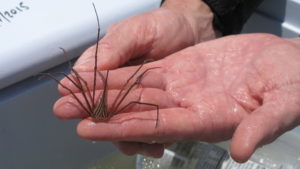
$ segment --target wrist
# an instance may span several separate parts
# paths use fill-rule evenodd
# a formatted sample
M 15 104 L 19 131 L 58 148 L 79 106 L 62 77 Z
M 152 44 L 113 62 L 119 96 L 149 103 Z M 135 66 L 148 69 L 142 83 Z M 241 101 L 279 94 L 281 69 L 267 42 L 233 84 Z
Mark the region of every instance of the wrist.
M 163 4 L 162 3 L 162 8 L 166 8 L 175 12 L 178 13 L 182 14 L 186 19 L 190 25 L 194 35 L 195 41 L 195 43 L 197 43 L 208 40 L 214 39 L 220 35 L 213 27 L 213 13 L 210 9 L 208 5 L 201 0 L 165 0 Z

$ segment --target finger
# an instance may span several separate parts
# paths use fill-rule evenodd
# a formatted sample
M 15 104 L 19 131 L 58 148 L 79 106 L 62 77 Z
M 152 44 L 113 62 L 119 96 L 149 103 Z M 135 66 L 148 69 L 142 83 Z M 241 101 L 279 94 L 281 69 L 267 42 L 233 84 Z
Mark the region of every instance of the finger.
M 208 134 L 210 132 L 207 126 L 211 126 L 206 123 L 209 117 L 204 115 L 199 118 L 199 115 L 186 109 L 180 108 L 169 108 L 161 109 L 160 107 L 159 112 L 155 110 L 140 112 L 134 112 L 130 113 L 118 114 L 113 117 L 108 121 L 103 123 L 94 121 L 89 119 L 85 119 L 79 123 L 77 129 L 78 135 L 83 138 L 92 140 L 127 141 L 135 141 L 149 143 L 163 143 L 179 141 L 186 140 L 197 140 L 195 139 L 205 140 L 205 138 Z
M 138 142 L 128 142 L 122 141 L 120 142 L 116 142 L 115 144 L 121 152 L 122 152 L 127 155 L 141 154 L 146 156 L 150 156 L 156 158 L 161 158 L 164 152 L 164 145 L 162 144 L 150 144 Z
M 144 87 L 164 89 L 165 85 L 164 81 L 164 77 L 162 72 L 162 68 L 157 67 L 153 62 L 149 64 L 142 66 L 144 67 L 138 66 L 126 67 L 113 70 L 109 71 L 108 79 L 108 83 L 107 85 L 108 89 L 121 89 L 126 83 L 132 75 L 136 74 L 130 81 L 127 86 L 129 86 L 136 81 L 141 74 L 142 78 L 140 82 L 140 86 Z M 81 90 L 75 86 L 79 84 L 77 76 L 73 75 L 69 75 L 69 78 L 63 78 L 60 82 L 74 92 L 78 92 Z M 89 90 L 93 90 L 94 80 L 94 72 L 79 72 L 79 76 L 86 81 Z M 96 76 L 96 89 L 103 89 L 104 83 L 98 73 Z M 60 85 L 59 84 L 58 89 L 63 96 L 71 93 Z M 107 72 L 108 71 L 101 71 L 102 75 L 105 77 Z M 84 85 L 82 81 L 80 82 Z
M 231 145 L 231 155 L 233 159 L 239 162 L 243 162 L 247 161 L 257 148 L 265 144 L 269 143 L 273 141 L 280 135 L 284 132 L 291 129 L 295 126 L 295 119 L 297 119 L 295 116 L 297 111 L 282 106 L 280 105 L 284 105 L 279 103 L 274 104 L 268 103 L 259 108 L 254 112 L 242 121 L 236 130 L 233 137 Z
M 167 93 L 161 90 L 152 88 L 146 88 L 144 89 L 136 89 L 131 91 L 124 99 L 116 110 L 117 111 L 121 110 L 123 108 L 131 102 L 136 101 L 145 103 L 149 103 L 157 105 L 161 108 L 165 108 L 174 107 L 178 105 L 173 101 L 171 96 Z M 72 95 L 68 95 L 61 98 L 56 102 L 53 109 L 56 116 L 61 119 L 70 119 L 83 118 L 88 116 L 88 114 L 82 107 L 78 102 Z M 155 110 L 156 108 L 155 106 L 151 106 L 142 104 L 132 104 L 126 108 L 121 111 L 124 112 L 135 111 L 150 110 Z M 114 105 L 115 109 L 118 102 L 115 101 L 119 93 L 119 90 L 109 90 L 107 96 L 107 105 L 109 110 L 112 111 L 112 105 Z M 87 107 L 87 103 L 86 103 L 84 98 L 81 94 L 77 93 L 76 95 L 85 107 Z M 96 96 L 97 100 L 99 101 L 100 94 L 102 94 L 102 91 L 97 91 Z M 109 112 L 112 113 L 117 113 L 119 112 Z M 125 94 L 121 94 L 122 97 Z
M 139 56 L 143 55 L 147 53 L 152 49 L 151 47 L 154 39 L 155 33 L 154 29 L 155 23 L 151 24 L 152 19 L 147 19 L 149 16 L 149 14 L 143 14 L 145 15 L 136 16 L 116 24 L 109 28 L 106 35 L 100 40 L 98 50 L 98 61 L 97 66 L 102 70 L 108 69 L 112 69 L 116 68 L 125 63 L 130 59 Z M 96 47 L 89 48 L 77 62 L 74 68 L 79 71 L 89 71 L 93 70 Z

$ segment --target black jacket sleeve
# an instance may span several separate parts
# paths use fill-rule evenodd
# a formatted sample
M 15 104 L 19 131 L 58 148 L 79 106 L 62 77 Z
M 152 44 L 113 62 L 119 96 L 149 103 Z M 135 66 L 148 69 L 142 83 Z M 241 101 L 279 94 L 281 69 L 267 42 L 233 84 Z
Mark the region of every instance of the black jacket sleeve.
M 235 34 L 240 32 L 243 26 L 246 21 L 250 16 L 254 10 L 263 0 L 202 0 L 210 7 L 214 14 L 214 18 L 213 23 L 215 28 L 220 31 L 223 35 Z

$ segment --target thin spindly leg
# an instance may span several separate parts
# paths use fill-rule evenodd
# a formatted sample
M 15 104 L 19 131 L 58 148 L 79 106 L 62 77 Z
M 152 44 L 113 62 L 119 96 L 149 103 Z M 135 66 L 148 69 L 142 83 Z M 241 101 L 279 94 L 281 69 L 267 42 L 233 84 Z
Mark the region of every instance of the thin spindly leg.
M 89 114 L 87 115 L 91 115 L 90 112 L 84 105 L 80 100 L 71 89 L 70 89 L 64 85 L 57 79 L 51 74 L 49 73 L 42 73 L 42 75 L 47 76 L 54 80 L 61 86 L 68 91 L 69 91 L 69 92 L 75 99 L 84 110 L 85 111 Z M 66 77 L 68 76 L 63 73 L 55 73 L 58 74 L 62 74 Z M 71 81 L 72 83 L 74 82 L 72 81 Z
M 76 70 L 72 69 L 72 71 L 75 75 L 75 77 L 72 73 L 71 75 L 75 80 L 76 78 L 77 84 L 81 87 L 82 91 L 81 89 L 80 91 L 86 103 L 91 111 L 91 113 L 94 107 L 94 102 L 93 102 L 89 87 L 88 86 L 87 82 L 82 78 Z M 90 100 L 90 101 L 88 100 L 89 98 Z M 87 91 L 87 96 L 86 94 Z
M 92 101 L 94 104 L 95 98 L 96 84 L 97 76 L 96 74 L 98 70 L 97 69 L 97 63 L 98 57 L 97 59 L 98 51 L 100 36 L 100 25 L 98 13 L 94 4 L 95 3 L 92 3 L 93 5 L 94 10 L 96 15 L 98 28 L 97 29 L 97 38 L 96 47 L 95 54 L 94 58 L 95 56 L 94 68 L 94 72 L 93 87 L 93 92 Z
M 90 95 L 90 90 L 88 86 L 86 81 L 82 78 L 76 70 L 72 68 L 72 65 L 70 61 L 68 61 L 68 64 L 71 71 L 71 73 L 72 78 L 76 80 L 78 82 L 74 83 L 72 83 L 79 87 L 78 89 L 79 89 L 87 105 L 90 112 L 92 112 L 92 111 L 94 107 L 94 102 L 92 100 L 91 93 Z M 67 54 L 67 53 L 64 48 L 60 47 L 60 48 L 63 52 L 65 57 L 68 58 L 70 57 Z M 85 90 L 87 91 L 87 94 L 92 103 L 91 105 L 86 95 Z M 72 74 L 73 71 L 74 74 Z M 69 80 L 71 79 L 69 78 L 68 78 Z M 74 75 L 75 73 L 75 77 Z M 83 85 L 82 83 L 83 81 Z
M 63 72 L 56 72 L 51 74 L 55 75 L 58 74 L 62 75 L 70 81 L 77 89 L 82 90 L 82 88 L 71 78 L 65 73 Z
M 107 86 L 108 80 L 109 70 L 107 70 L 106 77 L 104 78 L 101 72 L 97 70 L 98 75 L 104 80 L 104 85 L 102 93 L 99 100 L 99 104 L 98 102 L 97 105 L 94 109 L 93 113 L 93 117 L 98 120 L 106 120 L 111 117 L 110 114 L 110 113 L 107 108 Z
M 155 69 L 160 67 L 156 67 L 152 68 L 149 68 L 143 71 L 136 79 L 134 83 L 130 85 L 128 89 L 126 89 L 125 93 L 123 95 L 120 99 L 120 101 L 118 97 L 121 97 L 118 95 L 113 104 L 112 108 L 112 112 L 116 112 L 123 101 L 132 89 L 139 84 L 140 84 L 142 78 L 145 74 L 147 72 L 150 70 Z M 119 93 L 123 93 L 124 88 L 123 87 Z M 113 105 L 117 104 L 116 105 L 116 106 Z
M 132 78 L 136 75 L 143 66 L 145 64 L 141 64 L 135 72 L 127 79 L 126 83 L 124 83 L 122 87 L 117 96 L 112 105 L 112 109 L 116 109 L 113 107 L 115 107 L 117 103 L 119 103 L 119 100 L 123 91 L 124 91 L 127 86 Z M 121 103 L 122 101 L 122 100 L 120 101 Z M 118 105 L 117 106 L 118 108 Z

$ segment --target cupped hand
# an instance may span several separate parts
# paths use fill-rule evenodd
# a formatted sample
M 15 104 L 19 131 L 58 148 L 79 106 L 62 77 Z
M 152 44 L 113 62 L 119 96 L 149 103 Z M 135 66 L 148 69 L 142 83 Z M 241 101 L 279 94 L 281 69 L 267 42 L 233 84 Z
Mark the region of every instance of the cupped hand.
M 133 63 L 146 59 L 156 60 L 187 47 L 195 44 L 199 42 L 212 39 L 216 36 L 212 26 L 212 21 L 213 15 L 208 6 L 201 1 L 197 0 L 171 1 L 167 0 L 162 7 L 156 10 L 132 17 L 117 23 L 111 26 L 104 37 L 100 41 L 98 59 L 98 66 L 101 70 L 112 69 L 116 68 L 126 63 L 130 60 Z M 96 45 L 95 45 L 84 52 L 75 65 L 75 69 L 79 71 L 89 71 L 94 65 L 94 56 Z
M 161 67 L 149 71 L 143 77 L 139 86 L 130 92 L 123 105 L 133 101 L 145 102 L 159 105 L 158 119 L 156 107 L 144 105 L 135 105 L 131 106 L 123 112 L 114 114 L 108 121 L 99 122 L 89 118 L 70 94 L 60 87 L 60 91 L 64 96 L 55 103 L 54 110 L 57 117 L 64 119 L 85 118 L 78 125 L 78 134 L 85 139 L 110 141 L 117 142 L 117 146 L 124 152 L 128 154 L 141 153 L 157 157 L 162 155 L 165 144 L 186 140 L 195 140 L 213 142 L 232 139 L 231 148 L 231 154 L 234 159 L 240 162 L 247 160 L 257 147 L 271 142 L 284 132 L 291 129 L 300 123 L 300 47 L 299 39 L 288 40 L 265 34 L 251 34 L 245 35 L 231 36 L 199 44 L 171 55 L 161 60 L 146 64 L 142 69 L 154 67 Z M 110 107 L 116 95 L 128 77 L 135 71 L 138 67 L 125 67 L 110 71 L 108 83 L 109 88 L 108 97 L 108 107 Z M 90 72 L 81 72 L 82 77 L 91 83 L 94 74 Z M 65 79 L 61 82 L 74 90 L 79 91 Z M 104 84 L 99 83 L 97 87 L 99 94 Z

